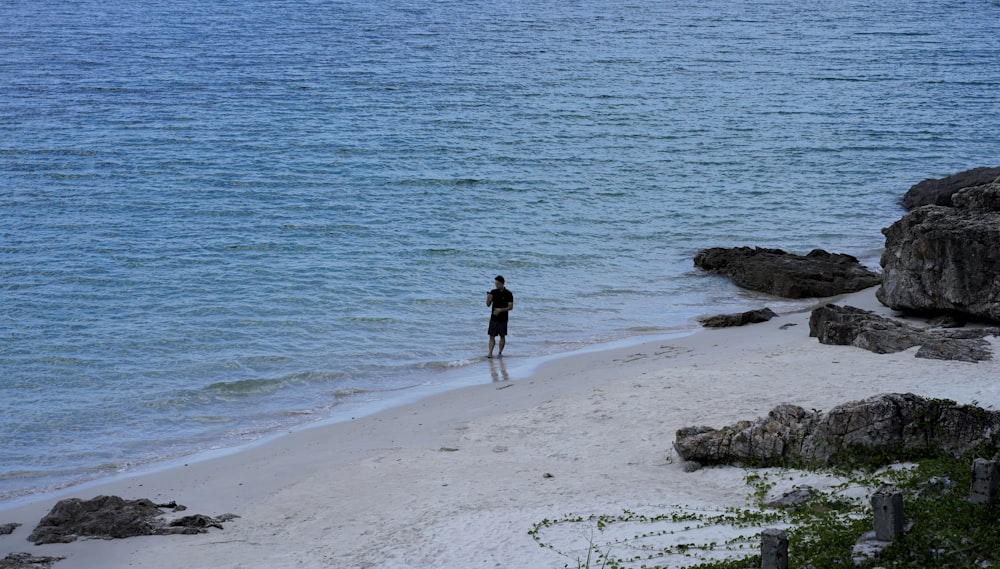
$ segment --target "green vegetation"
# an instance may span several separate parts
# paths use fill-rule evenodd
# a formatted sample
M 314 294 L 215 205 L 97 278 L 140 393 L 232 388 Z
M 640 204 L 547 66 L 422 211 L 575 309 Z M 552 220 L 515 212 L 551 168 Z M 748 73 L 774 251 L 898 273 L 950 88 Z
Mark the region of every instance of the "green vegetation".
M 885 549 L 874 566 L 889 568 L 977 568 L 1000 566 L 1000 505 L 986 508 L 968 503 L 972 458 L 937 457 L 922 460 L 905 466 L 872 471 L 828 472 L 840 482 L 792 508 L 781 510 L 764 508 L 762 504 L 779 479 L 785 481 L 813 475 L 800 471 L 786 470 L 748 471 L 744 478 L 749 490 L 747 508 L 708 511 L 680 506 L 655 514 L 628 511 L 613 515 L 567 516 L 553 520 L 541 520 L 529 532 L 539 545 L 560 553 L 570 561 L 564 567 L 612 569 L 660 569 L 686 567 L 701 569 L 742 569 L 760 566 L 759 533 L 767 526 L 786 529 L 789 539 L 789 566 L 819 569 L 853 567 L 852 549 L 859 538 L 874 527 L 868 495 L 885 484 L 899 489 L 904 495 L 904 512 L 909 525 L 906 534 Z

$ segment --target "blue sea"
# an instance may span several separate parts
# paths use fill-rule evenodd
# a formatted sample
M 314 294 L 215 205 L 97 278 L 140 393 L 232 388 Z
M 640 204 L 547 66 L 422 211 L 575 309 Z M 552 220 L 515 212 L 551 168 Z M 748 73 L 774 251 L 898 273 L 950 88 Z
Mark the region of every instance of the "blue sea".
M 605 345 L 691 332 L 698 316 L 769 306 L 780 312 L 800 305 L 750 293 L 693 268 L 692 256 L 703 247 L 746 245 L 848 253 L 877 269 L 883 229 L 904 214 L 897 201 L 915 182 L 1000 163 L 1000 6 L 997 0 L 639 0 L 485 1 L 475 0 L 218 0 L 0 0 L 0 499 L 9 500 L 215 449 L 228 449 L 313 422 L 345 420 L 456 386 L 525 377 L 539 361 Z M 504 359 L 487 361 L 485 294 L 500 273 L 516 297 Z

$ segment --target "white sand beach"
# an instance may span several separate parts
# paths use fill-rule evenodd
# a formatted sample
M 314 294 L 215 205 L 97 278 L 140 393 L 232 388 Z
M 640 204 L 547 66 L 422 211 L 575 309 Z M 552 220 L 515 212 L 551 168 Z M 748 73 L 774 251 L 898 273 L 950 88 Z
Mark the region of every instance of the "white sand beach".
M 745 470 L 726 466 L 687 472 L 672 446 L 676 429 L 694 425 L 722 426 L 761 416 L 782 402 L 817 410 L 882 393 L 905 392 L 1000 408 L 999 360 L 976 363 L 916 359 L 913 350 L 883 356 L 852 347 L 823 345 L 808 336 L 808 310 L 745 327 L 702 331 L 686 337 L 567 357 L 544 364 L 527 379 L 472 386 L 347 422 L 303 429 L 233 453 L 87 487 L 0 512 L 0 523 L 23 523 L 12 535 L 0 536 L 0 559 L 11 551 L 64 557 L 56 569 L 128 568 L 416 568 L 465 569 L 574 567 L 590 541 L 609 540 L 589 524 L 556 528 L 544 537 L 554 548 L 542 548 L 528 533 L 539 521 L 573 515 L 661 512 L 680 507 L 712 510 L 746 504 Z M 205 534 L 80 541 L 63 545 L 32 546 L 25 538 L 59 497 L 89 498 L 102 494 L 184 504 L 190 513 L 241 516 Z M 834 301 L 889 314 L 868 290 Z M 1000 344 L 991 338 L 996 358 Z

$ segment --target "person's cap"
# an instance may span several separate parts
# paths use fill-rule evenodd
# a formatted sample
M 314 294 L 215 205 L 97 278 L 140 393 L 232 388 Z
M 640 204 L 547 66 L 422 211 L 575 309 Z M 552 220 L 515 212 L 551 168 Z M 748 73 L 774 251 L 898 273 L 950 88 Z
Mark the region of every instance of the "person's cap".
M 495 278 L 495 280 L 500 282 L 503 283 L 506 281 L 502 275 L 497 275 Z

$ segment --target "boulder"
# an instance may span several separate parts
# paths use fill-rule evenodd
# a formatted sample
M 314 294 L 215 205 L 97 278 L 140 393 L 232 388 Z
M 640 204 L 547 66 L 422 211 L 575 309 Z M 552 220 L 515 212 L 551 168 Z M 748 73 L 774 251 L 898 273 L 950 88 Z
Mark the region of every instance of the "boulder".
M 695 266 L 707 271 L 725 276 L 741 287 L 785 298 L 825 297 L 854 292 L 880 284 L 880 276 L 861 265 L 855 257 L 844 254 L 833 254 L 817 248 L 804 256 L 788 253 L 779 249 L 737 247 L 733 248 L 711 248 L 700 251 L 694 258 Z
M 819 467 L 870 465 L 874 466 L 943 453 L 958 455 L 985 445 L 996 445 L 1000 436 L 1000 412 L 969 405 L 957 405 L 954 401 L 926 398 L 911 394 L 884 394 L 838 406 L 826 413 L 787 404 L 777 406 L 765 417 L 752 421 L 740 421 L 731 426 L 716 429 L 709 427 L 690 427 L 677 430 L 674 447 L 683 459 L 704 464 L 740 464 L 760 466 Z
M 906 192 L 901 200 L 901 205 L 907 210 L 912 210 L 921 206 L 928 205 L 951 206 L 953 194 L 965 188 L 987 184 L 996 180 L 1000 175 L 1000 168 L 979 167 L 965 171 L 940 179 L 926 179 L 914 185 Z
M 1000 181 L 963 190 L 953 196 L 954 207 L 926 206 L 912 211 L 883 231 L 886 238 L 881 264 L 883 269 L 882 284 L 876 292 L 877 299 L 885 305 L 896 310 L 928 315 L 955 314 L 975 319 L 1000 320 L 1000 236 Z
M 39 523 L 27 539 L 37 545 L 52 543 L 70 543 L 81 537 L 110 539 L 149 535 L 205 533 L 207 527 L 221 527 L 221 522 L 236 517 L 231 514 L 227 514 L 217 519 L 199 515 L 186 517 L 168 524 L 162 517 L 164 513 L 161 508 L 170 508 L 177 512 L 186 509 L 173 503 L 158 505 L 146 499 L 126 500 L 117 496 L 99 496 L 87 501 L 76 498 L 59 501 Z
M 700 319 L 700 323 L 705 327 L 712 328 L 740 326 L 748 324 L 766 322 L 778 315 L 766 307 L 765 308 L 732 314 L 723 314 Z
M 921 358 L 976 362 L 992 359 L 991 345 L 985 337 L 1000 335 L 1000 328 L 986 327 L 963 329 L 949 328 L 941 329 L 919 328 L 898 320 L 883 317 L 871 312 L 854 307 L 829 304 L 813 309 L 809 319 L 810 337 L 816 337 L 820 343 L 831 345 L 853 345 L 879 354 L 894 353 L 921 346 L 915 355 Z
M 116 496 L 99 496 L 91 500 L 69 499 L 59 501 L 39 523 L 27 539 L 38 545 L 49 543 L 66 543 L 74 541 L 80 536 L 111 538 L 122 538 L 152 534 L 155 528 L 152 520 L 162 512 L 154 503 L 146 499 L 134 500 L 125 500 Z

